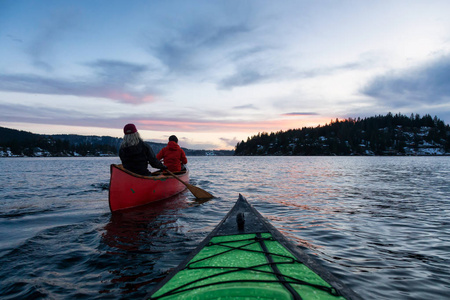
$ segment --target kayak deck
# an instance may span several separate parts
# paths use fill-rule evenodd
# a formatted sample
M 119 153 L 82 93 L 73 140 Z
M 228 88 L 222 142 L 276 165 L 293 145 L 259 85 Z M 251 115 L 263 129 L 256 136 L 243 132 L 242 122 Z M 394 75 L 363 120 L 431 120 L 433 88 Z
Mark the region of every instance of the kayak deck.
M 287 240 L 270 224 L 240 195 L 239 200 L 223 220 L 189 257 L 155 288 L 149 299 L 295 299 L 360 299 L 352 291 L 344 287 L 342 283 L 333 277 Z

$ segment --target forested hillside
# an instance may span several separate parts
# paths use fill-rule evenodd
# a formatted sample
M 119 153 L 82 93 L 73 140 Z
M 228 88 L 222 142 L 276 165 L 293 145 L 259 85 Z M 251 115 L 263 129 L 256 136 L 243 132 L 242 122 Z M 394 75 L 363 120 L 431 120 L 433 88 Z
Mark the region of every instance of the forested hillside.
M 36 134 L 29 132 L 0 127 L 0 149 L 3 156 L 92 156 L 115 155 L 122 139 L 105 136 L 92 136 L 70 135 L 46 135 Z
M 122 139 L 108 136 L 87 136 L 70 134 L 62 135 L 44 135 L 0 127 L 0 156 L 26 156 L 30 157 L 79 156 L 116 156 Z M 226 156 L 233 155 L 235 151 L 223 150 L 195 150 L 183 148 L 187 156 L 202 156 L 206 155 L 221 156 Z M 147 142 L 152 148 L 155 153 L 157 153 L 168 144 L 162 143 Z
M 450 127 L 436 117 L 415 115 L 407 116 L 399 114 L 394 115 L 390 113 L 384 116 L 377 116 L 361 119 L 356 119 L 336 120 L 326 125 L 313 128 L 306 128 L 268 133 L 263 132 L 237 144 L 234 155 L 444 155 L 450 152 Z

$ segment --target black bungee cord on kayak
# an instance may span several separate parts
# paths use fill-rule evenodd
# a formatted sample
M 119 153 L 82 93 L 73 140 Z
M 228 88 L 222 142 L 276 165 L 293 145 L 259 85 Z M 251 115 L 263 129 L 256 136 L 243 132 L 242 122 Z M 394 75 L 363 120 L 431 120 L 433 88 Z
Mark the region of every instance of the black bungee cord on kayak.
M 290 292 L 294 299 L 303 299 L 291 285 L 293 284 L 300 285 L 306 285 L 326 292 L 334 296 L 341 296 L 335 288 L 311 283 L 304 281 L 288 275 L 282 274 L 277 267 L 279 265 L 288 264 L 303 263 L 292 257 L 280 254 L 272 253 L 268 250 L 264 242 L 267 241 L 276 241 L 271 237 L 263 238 L 259 232 L 255 236 L 250 238 L 230 241 L 218 242 L 210 242 L 204 247 L 219 246 L 229 248 L 225 251 L 188 263 L 184 269 L 220 269 L 225 271 L 209 276 L 194 280 L 171 290 L 159 296 L 153 297 L 150 299 L 158 299 L 188 291 L 210 286 L 231 283 L 243 282 L 274 283 L 283 284 L 288 291 Z M 220 266 L 194 267 L 196 263 L 237 250 L 245 251 L 264 254 L 269 262 L 249 267 L 236 267 Z M 275 275 L 278 280 L 231 280 L 211 283 L 193 287 L 187 287 L 210 278 L 241 271 L 252 271 L 262 273 Z M 260 244 L 262 251 L 249 249 L 244 248 L 256 243 Z M 227 244 L 246 241 L 250 242 L 243 245 L 236 247 Z M 270 266 L 272 271 L 259 270 L 257 269 L 265 266 Z M 273 256 L 285 259 L 285 261 L 277 262 L 273 261 Z

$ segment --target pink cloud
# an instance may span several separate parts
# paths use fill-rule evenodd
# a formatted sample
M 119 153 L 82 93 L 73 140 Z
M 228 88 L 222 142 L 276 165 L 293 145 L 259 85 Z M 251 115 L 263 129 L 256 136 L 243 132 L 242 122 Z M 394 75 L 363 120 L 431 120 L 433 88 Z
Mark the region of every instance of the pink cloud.
M 112 99 L 117 100 L 124 103 L 133 104 L 138 104 L 154 102 L 156 98 L 152 95 L 138 95 L 117 90 L 109 90 L 102 93 L 99 96 L 103 98 Z

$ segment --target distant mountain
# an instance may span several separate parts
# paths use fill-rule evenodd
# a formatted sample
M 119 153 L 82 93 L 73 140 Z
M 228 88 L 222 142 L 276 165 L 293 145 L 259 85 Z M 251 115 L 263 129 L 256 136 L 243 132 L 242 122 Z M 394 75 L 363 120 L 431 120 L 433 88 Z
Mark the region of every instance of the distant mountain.
M 29 132 L 0 127 L 0 156 L 116 156 L 123 138 L 118 138 L 106 136 L 87 136 L 70 134 L 64 135 L 59 134 L 55 135 L 48 135 L 36 134 Z M 235 151 L 219 150 L 193 150 L 183 148 L 187 156 L 194 156 L 215 155 L 220 156 L 229 155 L 233 155 Z M 155 153 L 157 153 L 168 144 L 162 143 L 147 142 L 152 148 Z
M 36 134 L 29 132 L 0 127 L 0 156 L 89 156 L 112 156 L 116 155 L 118 147 L 120 144 L 120 139 L 109 137 L 70 135 L 50 135 Z
M 450 127 L 436 117 L 432 118 L 429 114 L 422 117 L 417 114 L 409 117 L 399 114 L 394 115 L 390 113 L 385 116 L 378 116 L 361 119 L 355 119 L 337 120 L 324 126 L 298 129 L 268 133 L 263 132 L 237 144 L 234 155 L 363 155 L 450 155 Z
M 29 132 L 16 130 L 2 127 L 0 127 L 0 145 L 9 144 L 7 143 L 15 142 L 19 141 L 30 142 L 37 140 L 39 137 L 39 135 Z

